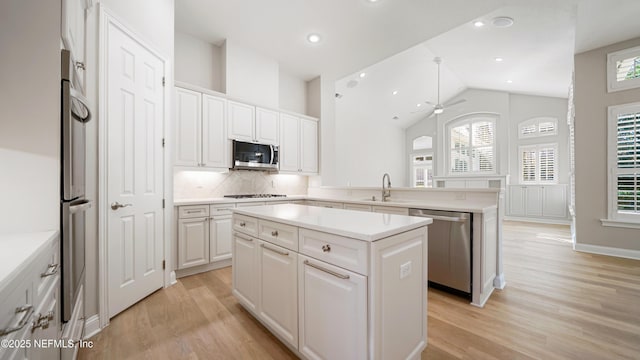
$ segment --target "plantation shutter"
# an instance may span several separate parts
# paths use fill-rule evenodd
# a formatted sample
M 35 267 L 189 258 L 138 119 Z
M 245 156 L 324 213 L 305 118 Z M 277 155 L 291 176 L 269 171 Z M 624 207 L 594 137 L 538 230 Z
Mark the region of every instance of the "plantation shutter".
M 521 174 L 523 182 L 536 182 L 537 152 L 535 147 L 521 148 Z
M 556 151 L 555 147 L 541 147 L 539 151 L 539 165 L 540 173 L 539 178 L 541 182 L 554 182 L 556 179 Z
M 617 174 L 616 178 L 617 206 L 618 211 L 625 212 L 640 213 L 640 113 L 618 114 L 617 125 Z

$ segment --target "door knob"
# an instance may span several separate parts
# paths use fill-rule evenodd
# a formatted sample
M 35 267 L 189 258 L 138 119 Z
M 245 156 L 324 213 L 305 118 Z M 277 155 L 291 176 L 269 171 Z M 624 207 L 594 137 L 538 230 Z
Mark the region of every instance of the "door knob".
M 131 204 L 121 204 L 117 202 L 115 202 L 111 204 L 111 208 L 112 210 L 116 210 L 120 208 L 131 206 L 133 205 Z

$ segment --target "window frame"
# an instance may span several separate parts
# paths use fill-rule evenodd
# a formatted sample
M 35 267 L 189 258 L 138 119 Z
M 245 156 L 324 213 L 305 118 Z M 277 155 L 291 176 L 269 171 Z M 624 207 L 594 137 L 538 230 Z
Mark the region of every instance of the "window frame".
M 602 222 L 605 226 L 630 227 L 640 227 L 640 212 L 636 213 L 624 213 L 618 211 L 618 196 L 617 192 L 618 184 L 617 179 L 619 174 L 631 173 L 636 168 L 635 172 L 640 174 L 640 166 L 635 168 L 623 169 L 618 168 L 617 139 L 618 128 L 617 124 L 619 115 L 631 113 L 635 112 L 640 114 L 640 102 L 624 104 L 608 107 L 607 128 L 607 135 L 608 139 L 607 146 L 607 164 L 608 182 L 607 186 L 608 204 L 608 219 L 603 219 Z
M 617 80 L 617 70 L 616 65 L 618 61 L 634 57 L 640 57 L 640 46 L 629 48 L 607 54 L 607 92 L 612 92 L 621 91 L 640 87 L 640 77 L 619 82 Z
M 446 169 L 448 175 L 453 177 L 457 176 L 480 175 L 494 175 L 498 174 L 498 165 L 499 161 L 497 152 L 498 130 L 498 116 L 491 114 L 474 114 L 451 120 L 445 124 L 445 133 L 446 139 L 445 144 L 446 154 Z M 473 140 L 473 124 L 477 122 L 487 122 L 487 121 L 492 123 L 493 128 L 492 157 L 492 171 L 475 171 L 453 172 L 451 168 L 452 160 L 451 135 L 451 129 L 468 124 L 470 128 L 469 135 L 469 145 L 470 154 L 473 154 L 473 149 L 479 147 L 471 145 Z M 482 148 L 487 146 L 478 146 Z
M 527 185 L 550 185 L 559 183 L 558 174 L 559 165 L 558 162 L 559 159 L 558 154 L 558 142 L 553 143 L 545 143 L 525 144 L 518 146 L 518 167 L 520 184 Z M 541 159 L 540 154 L 542 149 L 546 149 L 549 148 L 554 148 L 554 161 L 553 166 L 554 176 L 554 180 L 541 180 Z M 534 173 L 535 181 L 524 180 L 523 173 L 523 149 L 534 149 L 536 157 Z
M 432 188 L 434 184 L 433 175 L 434 177 L 434 152 L 430 148 L 426 148 L 422 150 L 428 150 L 430 151 L 425 151 L 413 153 L 410 156 L 411 180 L 411 188 Z M 415 172 L 416 168 L 423 167 L 423 165 L 415 162 L 415 157 L 419 157 L 417 156 L 431 157 L 431 171 L 432 175 L 431 184 L 429 184 L 428 175 L 425 179 L 425 185 L 421 187 L 416 186 L 416 179 Z
M 558 134 L 558 119 L 554 117 L 536 117 L 528 120 L 523 121 L 518 124 L 518 139 L 526 139 L 542 137 L 550 136 L 554 136 Z M 540 123 L 551 122 L 554 124 L 554 131 L 541 133 L 540 130 Z M 529 134 L 523 134 L 522 129 L 527 126 L 532 126 L 530 125 L 535 125 L 536 131 Z

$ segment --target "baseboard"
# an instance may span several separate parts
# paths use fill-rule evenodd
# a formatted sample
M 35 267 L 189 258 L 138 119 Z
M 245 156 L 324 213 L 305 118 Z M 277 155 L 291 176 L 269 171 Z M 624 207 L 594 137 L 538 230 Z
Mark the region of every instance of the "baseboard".
M 571 225 L 571 220 L 567 219 L 558 219 L 540 218 L 524 217 L 508 216 L 504 216 L 503 220 L 512 221 L 526 222 L 533 223 L 539 223 L 557 225 Z
M 89 339 L 97 334 L 101 331 L 99 317 L 99 315 L 97 314 L 91 316 L 85 320 L 84 329 L 84 339 Z
M 180 269 L 175 271 L 176 277 L 180 278 L 197 274 L 226 267 L 231 266 L 231 259 L 223 260 L 208 264 L 194 267 L 185 269 Z
M 170 276 L 170 285 L 175 285 L 177 282 L 176 271 L 171 271 Z
M 504 273 L 501 273 L 494 278 L 493 282 L 494 288 L 501 290 L 506 286 L 506 282 L 504 277 Z
M 574 250 L 589 253 L 603 255 L 625 258 L 637 260 L 640 260 L 640 250 L 635 250 L 625 249 L 595 245 L 574 243 Z

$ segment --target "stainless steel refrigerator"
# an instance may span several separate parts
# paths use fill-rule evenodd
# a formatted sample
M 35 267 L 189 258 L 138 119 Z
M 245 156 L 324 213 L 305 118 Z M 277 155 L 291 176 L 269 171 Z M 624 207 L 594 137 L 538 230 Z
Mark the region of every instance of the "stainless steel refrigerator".
M 61 204 L 60 213 L 61 222 L 62 292 L 62 318 L 65 322 L 69 320 L 73 311 L 73 307 L 79 294 L 80 285 L 84 282 L 85 258 L 85 211 L 91 207 L 91 201 L 85 198 L 86 156 L 86 125 L 91 119 L 91 112 L 86 99 L 74 89 L 75 70 L 70 52 L 62 49 L 61 62 L 62 79 L 61 84 Z

